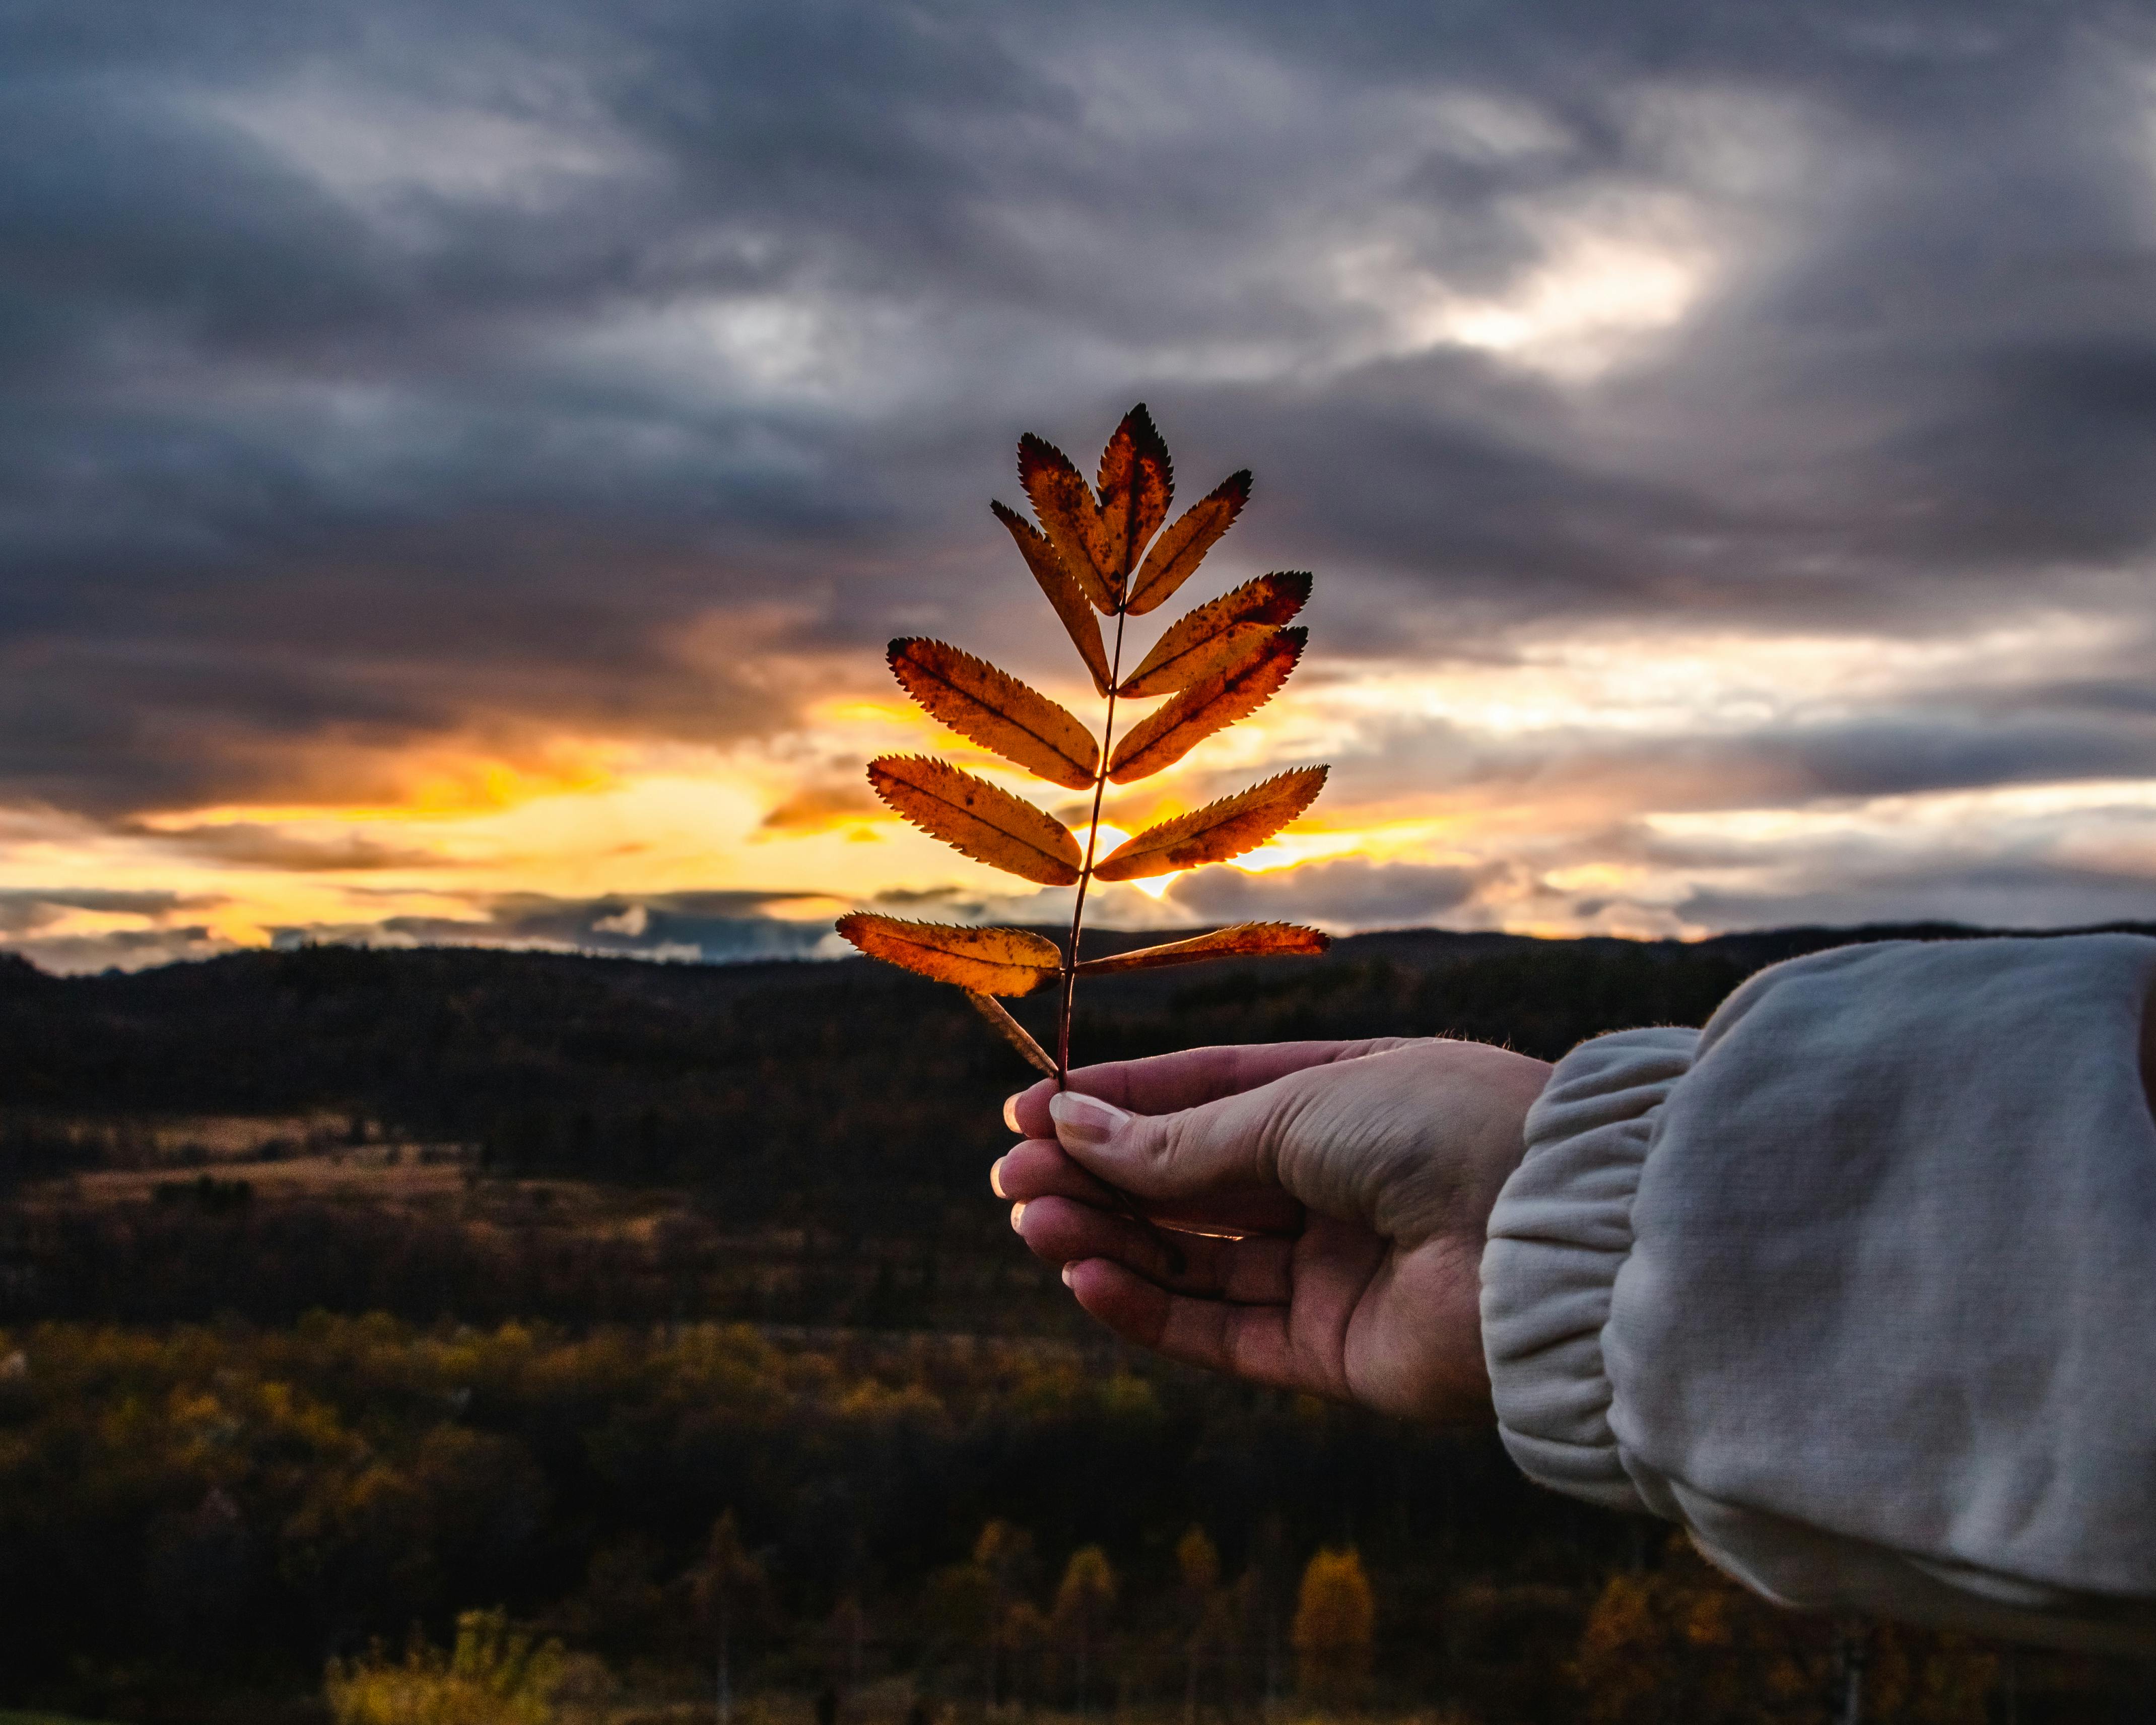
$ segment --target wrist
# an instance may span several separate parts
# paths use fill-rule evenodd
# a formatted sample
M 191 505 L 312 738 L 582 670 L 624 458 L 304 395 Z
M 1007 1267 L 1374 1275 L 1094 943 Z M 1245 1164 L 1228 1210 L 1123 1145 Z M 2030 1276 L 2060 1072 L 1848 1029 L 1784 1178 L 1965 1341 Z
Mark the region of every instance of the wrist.
M 1440 1103 L 1450 1117 L 1445 1123 L 1455 1144 L 1459 1185 L 1446 1207 L 1446 1231 L 1468 1244 L 1478 1265 L 1490 1217 L 1506 1184 L 1525 1158 L 1528 1114 L 1547 1088 L 1553 1068 L 1551 1064 L 1491 1044 L 1446 1042 L 1436 1045 L 1445 1060 L 1447 1081 Z

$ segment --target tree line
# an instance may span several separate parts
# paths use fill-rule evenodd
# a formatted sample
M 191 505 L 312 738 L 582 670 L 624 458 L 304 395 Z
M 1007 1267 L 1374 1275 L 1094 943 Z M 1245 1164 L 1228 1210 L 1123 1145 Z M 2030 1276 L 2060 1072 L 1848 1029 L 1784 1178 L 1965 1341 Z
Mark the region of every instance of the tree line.
M 314 947 L 241 954 L 131 974 L 50 978 L 17 957 L 0 959 L 0 1190 L 57 1173 L 141 1158 L 143 1120 L 192 1116 L 336 1116 L 354 1138 L 463 1145 L 495 1171 L 695 1188 L 712 1194 L 733 1222 L 930 1230 L 1002 1143 L 998 1102 L 1032 1074 L 945 988 L 863 961 L 693 966 L 544 953 Z M 1088 990 L 1074 1037 L 1083 1059 L 1122 1059 L 1204 1043 L 1401 1034 L 1481 1037 L 1550 1058 L 1598 1032 L 1645 1023 L 1697 1023 L 1759 965 L 1856 936 L 1817 929 L 1682 942 L 1566 942 L 1420 931 L 1342 940 L 1328 957 L 1269 968 L 1224 964 L 1195 983 L 1177 970 L 1101 979 Z M 1103 951 L 1143 938 L 1097 933 Z M 1016 1003 L 1043 1029 L 1043 1004 Z

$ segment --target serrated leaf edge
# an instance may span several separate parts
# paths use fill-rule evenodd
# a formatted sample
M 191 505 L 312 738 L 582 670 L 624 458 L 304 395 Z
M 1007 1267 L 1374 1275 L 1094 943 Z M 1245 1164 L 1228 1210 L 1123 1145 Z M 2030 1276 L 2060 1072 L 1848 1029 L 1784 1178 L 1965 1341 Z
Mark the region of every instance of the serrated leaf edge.
M 1037 806 L 978 776 L 931 755 L 892 754 L 877 757 L 869 763 L 867 771 L 872 790 L 895 814 L 920 831 L 978 862 L 1045 886 L 1075 886 L 1083 861 L 1075 835 L 1067 825 Z M 1014 868 L 992 856 L 980 855 L 947 834 L 940 832 L 890 795 L 877 777 L 879 771 L 916 791 L 945 803 L 962 816 L 998 833 L 1040 855 L 1044 860 L 1068 870 L 1068 878 L 1053 878 Z M 1005 828 L 890 770 L 897 763 L 921 762 L 950 773 L 997 799 L 1002 799 L 1036 817 L 1069 841 L 1070 859 L 1045 850 L 1027 836 Z

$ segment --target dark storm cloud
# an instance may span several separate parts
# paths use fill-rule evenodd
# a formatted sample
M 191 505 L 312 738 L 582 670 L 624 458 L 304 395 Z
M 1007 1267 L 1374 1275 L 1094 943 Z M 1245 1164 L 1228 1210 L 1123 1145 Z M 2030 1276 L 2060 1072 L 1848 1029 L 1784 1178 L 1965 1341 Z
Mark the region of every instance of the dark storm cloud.
M 1026 425 L 1085 449 L 1132 398 L 1150 398 L 1193 485 L 1249 461 L 1260 489 L 1233 557 L 1318 568 L 1322 651 L 1490 655 L 1517 625 L 1566 620 L 1953 632 L 2080 571 L 2137 570 L 2156 531 L 2156 199 L 2146 18 L 2103 5 L 1522 8 L 780 4 L 320 4 L 290 9 L 143 3 L 18 8 L 0 77 L 0 798 L 113 816 L 229 799 L 371 795 L 387 757 L 437 737 L 518 755 L 556 731 L 721 742 L 786 726 L 798 690 L 763 666 L 957 617 L 1017 639 L 969 594 L 1009 554 L 981 510 Z M 1581 238 L 1698 251 L 1704 282 L 1667 343 L 1648 331 L 1605 369 L 1569 377 L 1424 326 L 1440 301 L 1517 300 Z M 2143 768 L 2145 741 L 2129 701 L 2102 717 L 2088 690 L 1997 735 L 1928 742 L 1922 717 L 1886 711 L 1782 750 L 1760 773 L 1820 792 Z M 2130 616 L 2148 597 L 2128 578 L 2064 602 Z M 735 614 L 723 655 L 683 650 L 694 619 Z
M 1994 930 L 2047 929 L 2156 921 L 2156 895 L 2145 877 L 2126 873 L 2076 868 L 2046 860 L 2012 859 L 1960 865 L 1934 857 L 1893 867 L 1851 868 L 1827 885 L 1791 885 L 1753 892 L 1702 889 L 1676 906 L 1680 916 L 1696 926 L 1729 930 L 1803 925 L 1841 927 L 1891 922 L 1943 922 Z

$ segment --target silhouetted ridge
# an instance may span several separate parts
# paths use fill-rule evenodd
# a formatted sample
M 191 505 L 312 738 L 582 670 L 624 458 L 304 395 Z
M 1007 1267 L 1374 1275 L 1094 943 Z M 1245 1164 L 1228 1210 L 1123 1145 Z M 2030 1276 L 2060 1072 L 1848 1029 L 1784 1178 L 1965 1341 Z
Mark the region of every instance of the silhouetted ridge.
M 12 1118 L 48 1114 L 259 1115 L 332 1111 L 408 1139 L 466 1142 L 494 1168 L 687 1185 L 721 1192 L 738 1214 L 830 1217 L 858 1209 L 888 1222 L 971 1191 L 1002 1142 L 999 1099 L 1029 1080 L 1026 1070 L 949 991 L 865 962 L 764 961 L 715 967 L 461 947 L 393 950 L 327 946 L 240 954 L 126 974 L 49 978 L 18 958 L 0 959 L 0 1108 Z M 1204 1043 L 1414 1032 L 1480 1037 L 1552 1058 L 1588 1035 L 1641 1023 L 1699 1023 L 1745 975 L 1777 960 L 1861 939 L 1970 937 L 1981 931 L 1925 924 L 1765 931 L 1689 943 L 1404 930 L 1343 938 L 1324 959 L 1104 978 L 1082 1001 L 1083 1050 L 1101 1061 Z M 1089 956 L 1163 937 L 1096 930 Z M 1019 1014 L 1044 1020 L 1040 1002 L 1019 1001 Z

